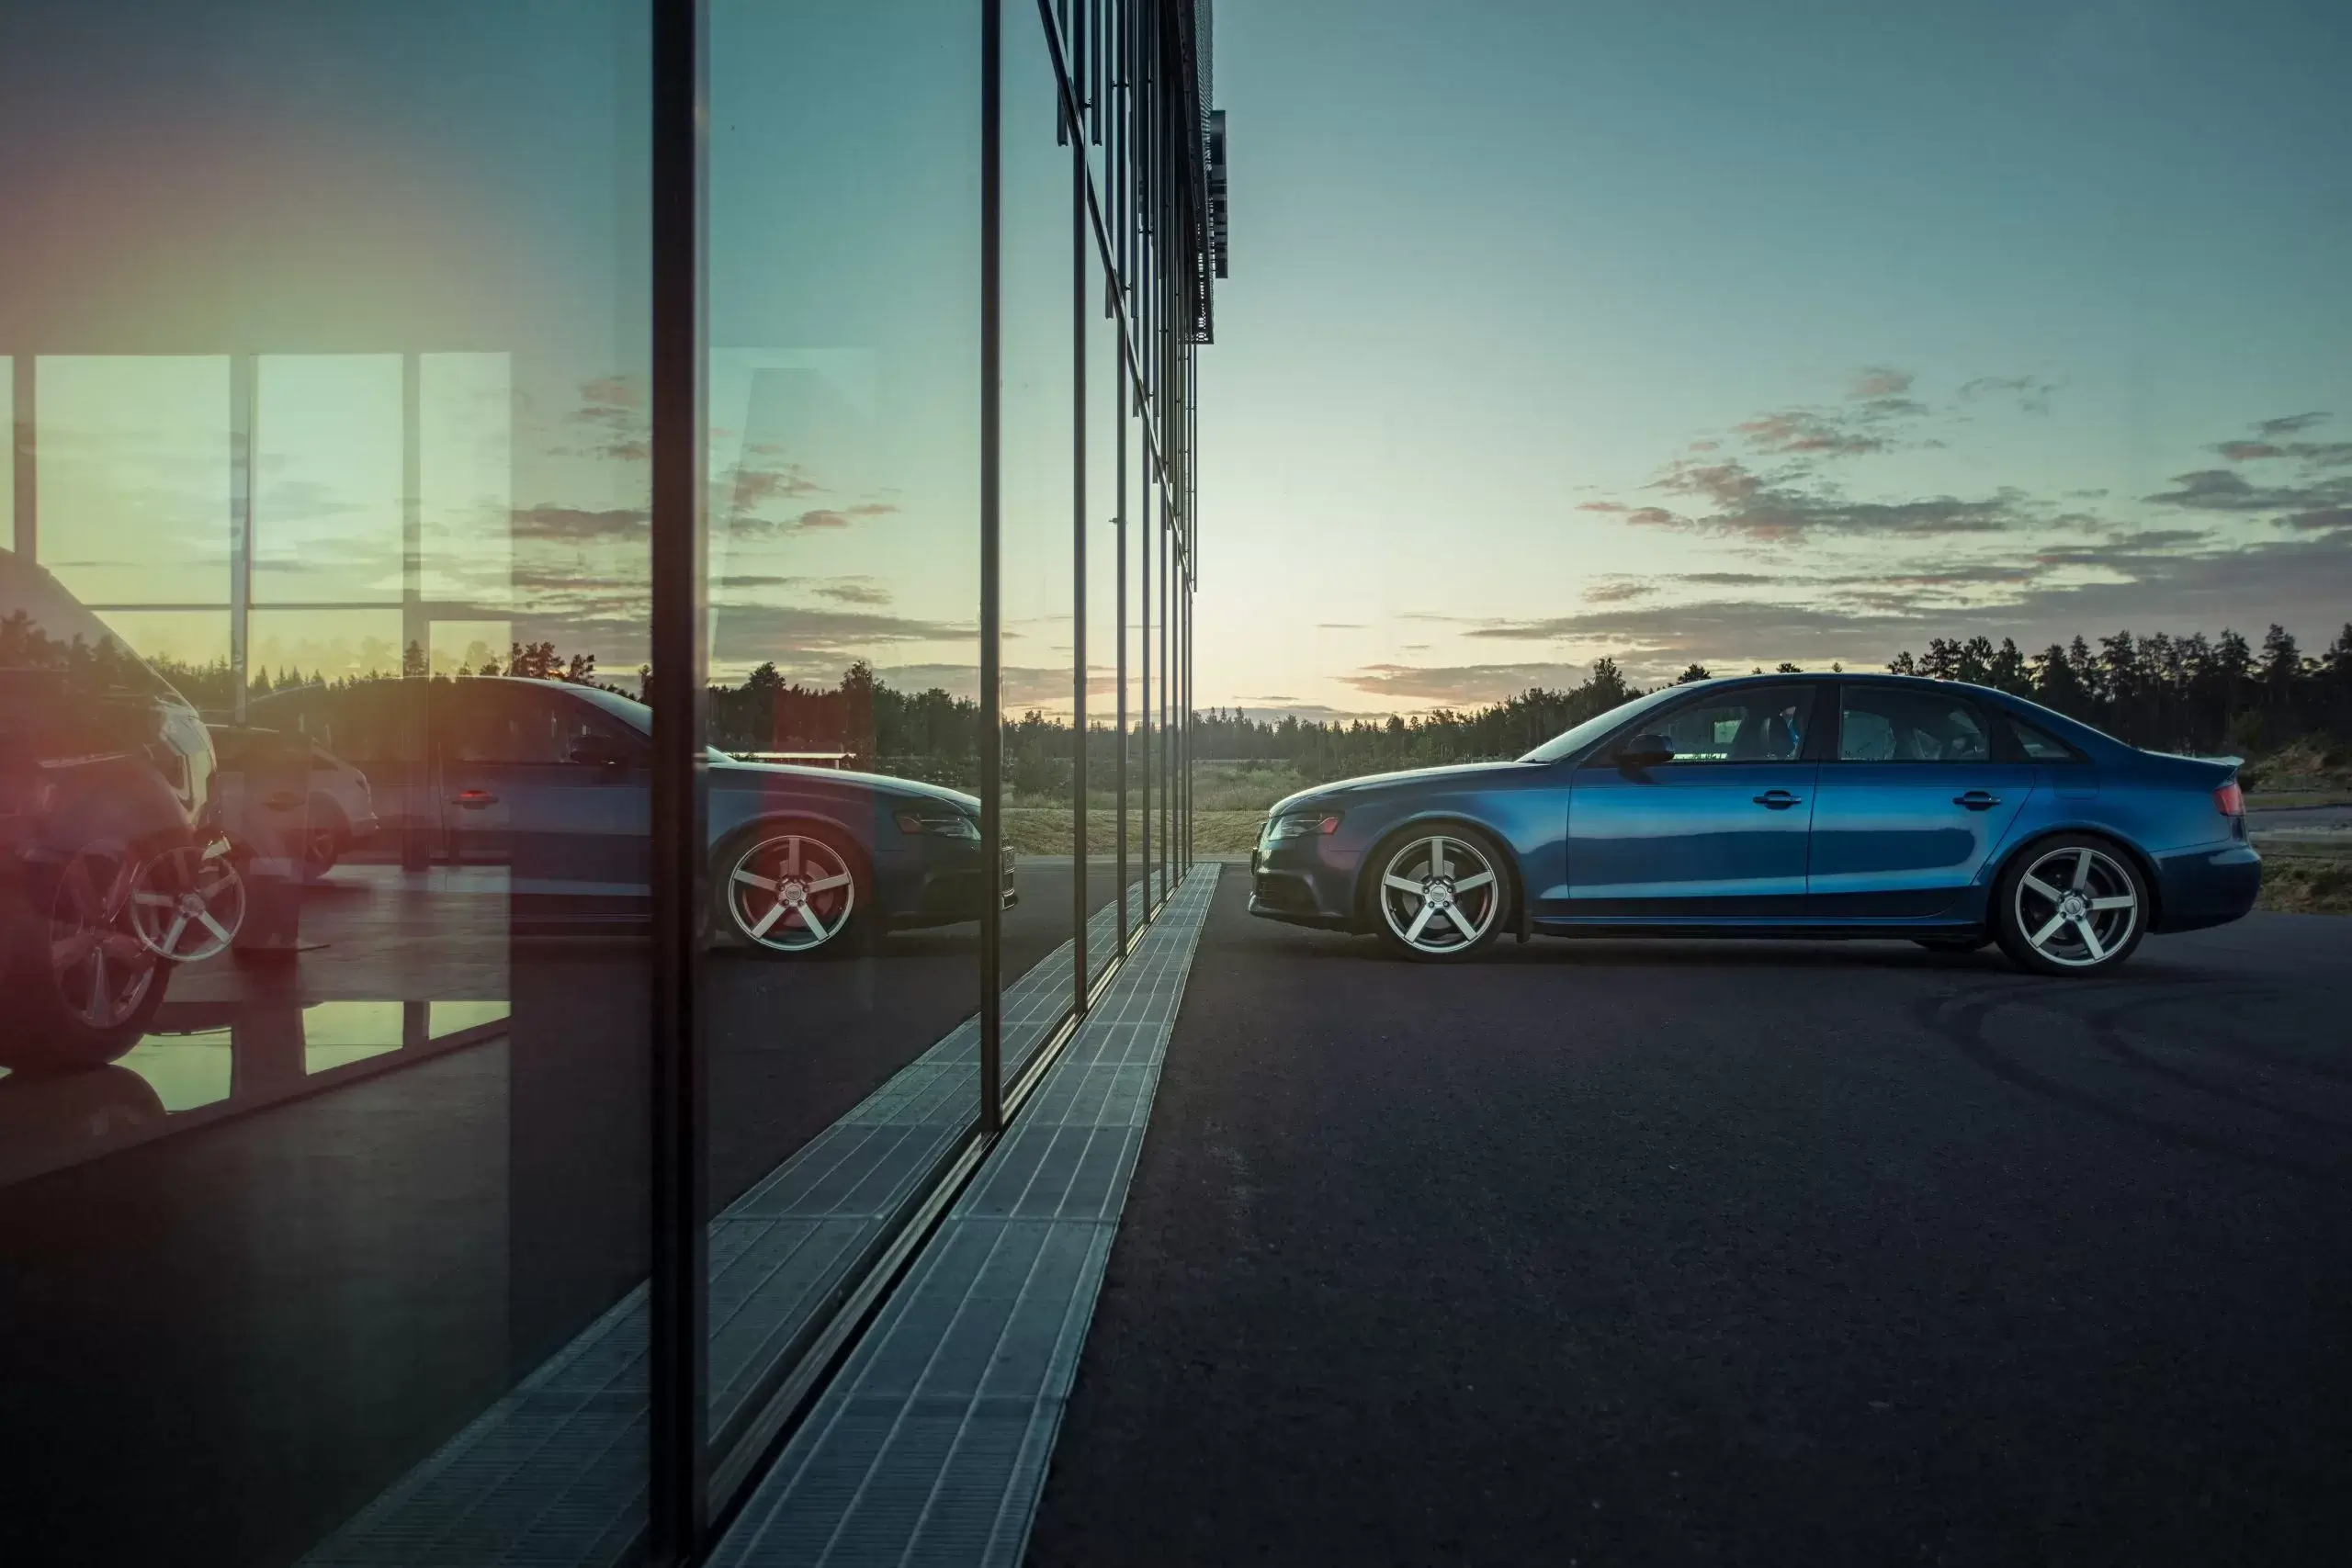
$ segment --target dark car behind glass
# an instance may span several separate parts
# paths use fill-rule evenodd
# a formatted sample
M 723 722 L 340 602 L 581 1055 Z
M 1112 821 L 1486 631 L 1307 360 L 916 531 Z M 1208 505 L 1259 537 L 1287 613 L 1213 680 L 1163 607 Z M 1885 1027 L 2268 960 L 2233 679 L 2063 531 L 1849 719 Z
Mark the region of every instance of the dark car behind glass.
M 249 704 L 250 723 L 304 734 L 367 773 L 383 835 L 414 860 L 506 868 L 517 921 L 552 928 L 639 924 L 650 915 L 650 805 L 651 709 L 630 697 L 584 683 L 509 676 L 368 681 L 280 691 Z M 988 897 L 1013 898 L 1010 857 L 990 875 L 982 861 L 976 797 L 917 781 L 835 770 L 748 762 L 712 750 L 708 755 L 711 930 L 717 940 L 785 955 L 851 946 L 888 931 L 977 919 Z

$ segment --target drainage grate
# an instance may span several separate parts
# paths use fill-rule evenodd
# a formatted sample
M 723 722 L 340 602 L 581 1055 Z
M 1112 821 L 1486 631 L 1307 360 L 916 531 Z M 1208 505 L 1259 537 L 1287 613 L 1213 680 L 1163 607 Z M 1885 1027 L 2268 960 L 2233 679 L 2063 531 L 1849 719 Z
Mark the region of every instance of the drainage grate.
M 842 1568 L 871 1563 L 1013 1564 L 1023 1551 L 1156 1089 L 1158 1075 L 1219 868 L 1204 864 L 1193 871 L 933 1236 L 712 1556 L 713 1568 Z

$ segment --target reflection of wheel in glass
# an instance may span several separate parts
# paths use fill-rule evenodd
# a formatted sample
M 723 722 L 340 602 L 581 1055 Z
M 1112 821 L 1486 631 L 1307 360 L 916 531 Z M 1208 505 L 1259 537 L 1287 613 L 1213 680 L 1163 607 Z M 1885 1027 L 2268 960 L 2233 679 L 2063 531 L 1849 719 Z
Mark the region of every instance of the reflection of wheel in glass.
M 734 938 L 765 952 L 796 956 L 823 948 L 854 946 L 872 923 L 868 913 L 860 909 L 861 863 L 854 851 L 831 830 L 800 824 L 766 824 L 735 839 L 720 854 L 714 867 L 715 893 L 724 917 L 725 928 Z
M 331 798 L 316 793 L 310 797 L 306 828 L 303 841 L 303 874 L 306 881 L 317 881 L 334 867 L 349 838 L 344 812 Z
M 1995 895 L 1998 937 L 2005 953 L 2022 967 L 2046 974 L 2084 975 L 2109 970 L 2129 957 L 2143 933 L 2147 901 L 2138 872 L 2111 841 L 2088 835 L 2065 835 L 2039 843 L 2018 858 L 2003 874 Z
M 1394 950 L 1422 960 L 1456 960 L 1483 949 L 1498 936 L 1507 898 L 1498 858 L 1482 836 L 1447 827 L 1409 833 L 1384 848 L 1374 861 L 1381 880 L 1373 891 L 1381 938 Z
M 119 1057 L 142 1036 L 166 989 L 169 968 L 139 937 L 130 911 L 143 859 L 127 843 L 86 844 L 52 869 L 31 878 L 31 918 L 18 921 L 6 975 L 12 1027 L 0 1032 L 0 1064 L 17 1069 L 92 1067 Z
M 164 852 L 142 863 L 134 873 L 129 912 L 134 936 L 154 955 L 180 964 L 196 964 L 218 955 L 231 945 L 245 917 L 246 895 L 243 878 L 223 852 L 183 846 Z

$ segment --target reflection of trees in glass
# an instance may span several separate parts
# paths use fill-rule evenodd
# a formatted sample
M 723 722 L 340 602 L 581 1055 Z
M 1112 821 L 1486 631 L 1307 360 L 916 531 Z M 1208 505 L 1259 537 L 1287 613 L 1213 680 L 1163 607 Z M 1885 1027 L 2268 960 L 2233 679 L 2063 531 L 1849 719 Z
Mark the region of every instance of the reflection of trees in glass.
M 51 636 L 23 608 L 0 618 L 0 669 L 40 670 L 61 673 L 69 691 L 99 695 L 156 695 L 166 689 L 163 682 L 124 646 L 107 637 L 93 641 L 77 633 L 67 639 Z

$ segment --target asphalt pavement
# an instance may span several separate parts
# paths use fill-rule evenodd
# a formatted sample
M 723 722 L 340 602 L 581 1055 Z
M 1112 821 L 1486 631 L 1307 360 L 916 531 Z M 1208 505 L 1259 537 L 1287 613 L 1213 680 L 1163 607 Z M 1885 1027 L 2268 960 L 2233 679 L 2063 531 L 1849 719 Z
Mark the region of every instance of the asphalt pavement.
M 1369 942 L 1251 921 L 1228 877 L 1204 934 L 1030 1546 L 1033 1564 L 1871 1562 L 2286 1562 L 2338 1559 L 2352 1511 L 2352 919 L 2261 914 L 2213 931 L 2150 940 L 2117 978 L 2068 984 L 1896 943 L 1532 942 L 1457 969 L 1392 963 Z

